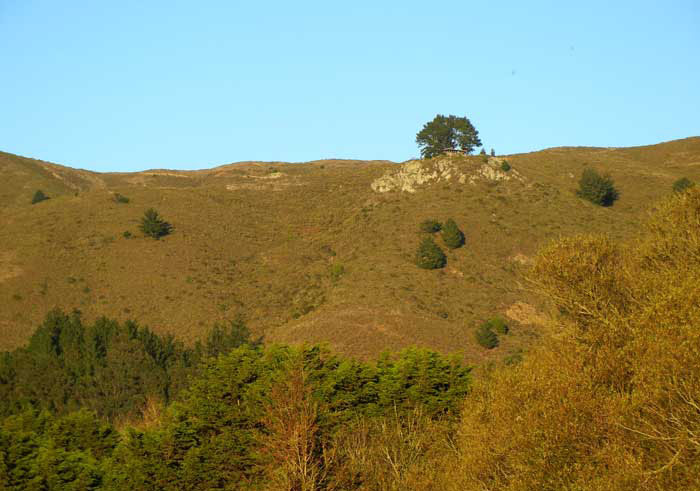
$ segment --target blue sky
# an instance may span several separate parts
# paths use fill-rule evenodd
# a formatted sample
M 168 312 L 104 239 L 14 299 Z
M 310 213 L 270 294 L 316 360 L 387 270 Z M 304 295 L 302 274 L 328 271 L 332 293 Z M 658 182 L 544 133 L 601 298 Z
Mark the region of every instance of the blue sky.
M 245 160 L 305 161 L 326 158 L 383 159 L 402 161 L 419 155 L 414 134 L 438 113 L 470 117 L 486 147 L 502 155 L 564 145 L 632 146 L 700 135 L 700 3 L 693 1 L 548 2 L 388 1 L 317 2 L 159 1 L 121 2 L 0 0 L 0 150 L 98 171 L 137 170 L 160 167 L 192 169 Z

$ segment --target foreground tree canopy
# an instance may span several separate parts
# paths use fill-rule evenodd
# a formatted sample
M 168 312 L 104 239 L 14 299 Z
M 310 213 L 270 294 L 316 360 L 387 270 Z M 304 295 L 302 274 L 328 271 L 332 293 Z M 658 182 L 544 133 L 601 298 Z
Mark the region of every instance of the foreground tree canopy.
M 467 154 L 472 152 L 474 148 L 482 144 L 477 131 L 467 117 L 458 117 L 453 115 L 447 116 L 438 114 L 433 120 L 425 124 L 420 132 L 416 135 L 416 143 L 419 145 L 422 158 L 430 158 L 438 155 L 448 150 L 460 150 Z

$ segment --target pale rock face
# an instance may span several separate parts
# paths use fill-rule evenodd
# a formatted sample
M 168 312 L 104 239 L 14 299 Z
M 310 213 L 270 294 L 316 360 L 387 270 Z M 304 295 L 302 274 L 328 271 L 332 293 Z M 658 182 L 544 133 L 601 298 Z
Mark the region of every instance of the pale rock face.
M 441 182 L 447 182 L 455 180 L 461 184 L 467 183 L 474 185 L 480 180 L 500 181 L 517 180 L 523 182 L 524 178 L 512 168 L 509 172 L 504 172 L 499 168 L 504 159 L 498 158 L 490 158 L 488 162 L 477 168 L 471 168 L 468 173 L 464 173 L 456 163 L 448 158 L 425 161 L 410 161 L 400 165 L 398 170 L 388 172 L 371 183 L 371 187 L 375 192 L 382 193 L 393 191 L 415 193 L 418 188 L 427 186 Z

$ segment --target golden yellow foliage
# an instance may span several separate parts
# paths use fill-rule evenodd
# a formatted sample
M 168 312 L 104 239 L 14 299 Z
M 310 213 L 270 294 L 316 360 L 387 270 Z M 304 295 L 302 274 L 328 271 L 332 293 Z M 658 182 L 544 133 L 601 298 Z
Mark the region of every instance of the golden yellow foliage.
M 563 240 L 542 251 L 530 276 L 539 290 L 549 297 L 558 313 L 557 327 L 520 365 L 479 381 L 465 404 L 459 439 L 460 461 L 452 477 L 455 489 L 700 489 L 700 192 L 692 191 L 669 199 L 655 210 L 635 240 L 618 244 L 607 238 L 587 236 Z

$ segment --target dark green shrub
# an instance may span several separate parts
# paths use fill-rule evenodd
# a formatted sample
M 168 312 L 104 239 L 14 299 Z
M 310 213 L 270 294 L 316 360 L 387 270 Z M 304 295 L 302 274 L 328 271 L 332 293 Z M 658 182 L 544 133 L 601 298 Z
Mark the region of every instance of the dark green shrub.
M 42 190 L 37 190 L 33 196 L 32 201 L 31 199 L 31 204 L 35 204 L 48 199 L 50 198 L 44 194 Z
M 481 157 L 482 156 L 487 156 L 486 151 L 484 147 L 483 146 L 480 152 Z
M 492 147 L 490 153 L 490 154 L 493 158 L 494 157 L 496 156 L 495 151 Z
M 461 247 L 465 242 L 465 237 L 463 233 L 457 226 L 453 219 L 451 218 L 447 220 L 442 228 L 442 238 L 446 246 L 451 249 L 455 249 Z
M 439 232 L 442 227 L 441 223 L 433 219 L 427 219 L 420 224 L 420 229 L 422 232 L 431 233 Z
M 483 324 L 476 330 L 475 337 L 478 344 L 485 348 L 490 349 L 497 347 L 499 343 L 498 336 L 492 329 L 488 322 L 487 322 Z
M 145 212 L 141 220 L 140 230 L 147 236 L 157 239 L 170 233 L 172 226 L 163 220 L 159 215 L 155 209 L 151 208 Z
M 132 236 L 131 232 L 127 230 L 128 231 L 124 231 L 122 235 L 123 235 L 124 238 L 128 239 L 132 237 Z
M 582 177 L 579 182 L 579 189 L 576 191 L 578 196 L 600 206 L 611 206 L 619 197 L 619 193 L 614 187 L 612 179 L 608 175 L 602 176 L 594 169 L 588 168 L 583 171 Z
M 424 269 L 436 269 L 444 267 L 446 263 L 446 257 L 444 253 L 431 237 L 427 237 L 421 243 L 417 251 L 415 261 L 417 266 Z
M 501 169 L 502 171 L 507 172 L 511 170 L 511 168 L 510 164 L 506 161 L 504 160 L 501 165 Z
M 684 177 L 677 180 L 673 183 L 673 189 L 676 193 L 680 193 L 694 186 L 694 183 L 686 177 Z
M 488 319 L 487 323 L 495 333 L 504 335 L 509 332 L 509 328 L 505 321 L 499 317 Z
M 119 193 L 115 193 L 114 197 L 114 201 L 118 203 L 126 204 L 129 203 L 130 199 L 127 197 Z

